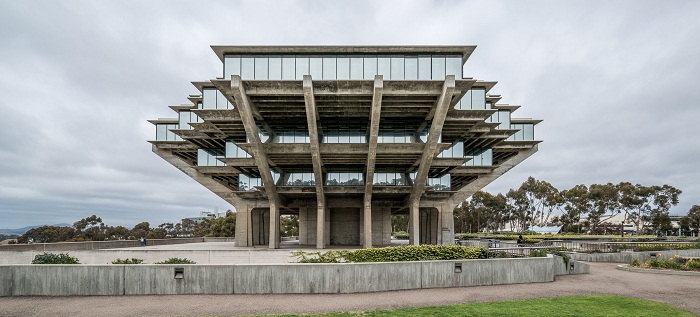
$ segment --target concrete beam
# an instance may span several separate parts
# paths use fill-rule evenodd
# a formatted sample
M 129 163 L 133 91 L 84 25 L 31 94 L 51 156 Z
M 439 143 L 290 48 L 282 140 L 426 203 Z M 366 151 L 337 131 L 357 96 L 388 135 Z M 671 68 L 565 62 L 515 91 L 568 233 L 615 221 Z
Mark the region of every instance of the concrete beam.
M 152 147 L 152 151 L 166 161 L 199 183 L 224 200 L 234 206 L 241 206 L 241 200 L 227 187 L 218 182 L 212 178 L 200 172 L 179 157 L 175 155 L 170 151 L 165 149 L 160 149 L 155 143 Z
M 313 82 L 310 75 L 303 75 L 303 87 L 307 121 L 310 140 L 310 150 L 311 154 L 315 180 L 315 184 L 317 203 L 317 223 L 316 248 L 321 249 L 325 248 L 324 232 L 325 230 L 325 213 L 326 207 L 325 196 L 323 186 L 323 165 L 320 153 L 319 145 L 318 120 L 319 119 L 313 89 Z
M 510 170 L 538 151 L 538 146 L 534 145 L 532 148 L 520 152 L 506 161 L 496 168 L 490 173 L 482 175 L 461 189 L 451 197 L 449 201 L 451 210 L 452 209 L 465 200 Z
M 383 75 L 376 75 L 374 81 L 369 138 L 369 146 L 367 158 L 364 200 L 363 207 L 364 224 L 363 233 L 363 248 L 372 248 L 372 200 L 373 180 L 377 151 L 378 132 L 379 128 L 383 91 Z
M 455 88 L 455 75 L 448 75 L 445 79 L 440 97 L 436 105 L 429 133 L 415 178 L 411 195 L 409 199 L 410 217 L 410 244 L 419 245 L 419 206 L 420 198 L 423 194 L 428 173 L 432 160 L 436 156 L 438 142 Z
M 276 190 L 275 185 L 268 162 L 267 156 L 263 148 L 259 135 L 259 131 L 255 122 L 250 102 L 244 88 L 240 76 L 233 75 L 231 81 L 231 87 L 236 105 L 244 125 L 249 142 L 251 145 L 249 148 L 252 155 L 260 172 L 263 183 L 270 205 L 270 229 L 269 248 L 279 248 L 279 210 L 281 202 Z

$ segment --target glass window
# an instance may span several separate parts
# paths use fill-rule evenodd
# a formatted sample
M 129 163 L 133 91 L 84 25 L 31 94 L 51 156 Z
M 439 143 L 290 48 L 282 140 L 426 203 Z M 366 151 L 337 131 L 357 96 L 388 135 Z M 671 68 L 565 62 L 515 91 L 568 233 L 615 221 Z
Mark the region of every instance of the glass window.
M 216 90 L 216 108 L 214 109 L 232 109 L 233 107 L 232 105 L 224 95 L 220 91 Z
M 350 60 L 350 79 L 353 80 L 362 80 L 364 72 L 363 67 L 363 58 L 359 57 L 351 57 Z
M 437 191 L 446 190 L 450 190 L 451 185 L 450 181 L 451 179 L 450 174 L 446 174 L 441 177 L 437 178 L 428 178 L 427 182 L 429 186 L 433 186 L 433 190 Z
M 239 174 L 239 190 L 242 191 L 249 191 L 258 190 L 254 187 L 256 186 L 262 186 L 262 179 L 260 178 L 255 178 L 245 174 Z
M 497 129 L 510 129 L 510 111 L 498 111 L 497 113 L 500 124 Z
M 167 136 L 166 136 L 168 131 L 167 129 L 167 125 L 163 124 L 157 124 L 156 127 L 156 140 L 159 141 L 163 140 L 164 141 L 166 140 Z
M 258 80 L 266 80 L 269 78 L 268 75 L 268 57 L 265 55 L 259 55 L 255 57 L 255 79 Z
M 471 105 L 472 99 L 472 91 L 468 90 L 465 95 L 461 98 L 459 102 L 456 104 L 455 109 L 462 110 L 468 110 L 472 109 Z
M 404 67 L 405 63 L 404 62 L 404 58 L 401 54 L 397 56 L 392 56 L 390 61 L 391 65 L 391 79 L 394 80 L 401 80 L 405 79 Z
M 295 68 L 296 61 L 294 57 L 292 56 L 284 56 L 286 57 L 282 57 L 282 80 L 294 80 L 295 78 L 295 72 L 296 66 Z
M 470 89 L 471 93 L 472 106 L 472 109 L 486 109 L 486 97 L 485 88 L 477 87 Z
M 325 80 L 333 80 L 337 79 L 337 72 L 336 57 L 334 56 L 324 56 L 323 59 L 323 74 L 321 78 Z
M 527 141 L 531 141 L 534 140 L 534 125 L 532 124 L 524 124 L 523 131 L 523 139 Z
M 305 168 L 299 169 L 292 170 L 286 173 L 286 179 L 285 186 L 311 186 L 315 185 L 315 180 L 313 171 L 310 169 Z
M 350 79 L 350 58 L 346 57 L 338 57 L 337 60 L 337 76 L 336 78 L 340 80 L 346 80 Z
M 219 161 L 218 158 L 226 157 L 224 151 L 217 150 L 213 149 L 198 149 L 198 155 L 197 166 L 225 166 L 224 162 Z
M 192 128 L 189 123 L 191 123 L 202 122 L 202 121 L 194 112 L 188 111 L 180 111 L 178 115 L 179 117 L 179 129 L 192 129 Z
M 240 75 L 240 70 L 241 56 L 239 55 L 226 55 L 224 61 L 224 79 L 230 79 L 232 74 L 233 75 Z
M 446 59 L 446 74 L 449 75 L 455 75 L 456 80 L 462 79 L 462 61 L 461 56 L 448 56 Z
M 205 88 L 203 89 L 202 98 L 202 109 L 216 109 L 217 107 L 217 95 L 218 91 L 214 88 Z
M 317 80 L 323 79 L 323 58 L 321 57 L 315 56 L 311 56 L 309 59 L 309 73 L 312 77 L 312 79 Z
M 391 76 L 391 59 L 388 57 L 378 57 L 377 60 L 377 73 L 375 74 L 382 75 L 384 80 L 388 80 L 392 79 Z
M 255 60 L 254 56 L 250 55 L 243 55 L 241 58 L 241 79 L 246 80 L 251 80 L 255 78 Z
M 303 75 L 309 75 L 310 73 L 309 68 L 310 70 L 310 63 L 309 56 L 296 56 L 296 78 L 297 80 L 301 80 L 303 79 Z
M 414 56 L 413 57 L 409 56 L 405 56 L 405 77 L 403 77 L 407 80 L 417 80 L 418 78 L 418 58 Z
M 435 80 L 444 80 L 445 78 L 445 56 L 441 55 L 433 55 L 432 58 L 432 79 Z
M 369 57 L 364 57 L 364 79 L 367 80 L 373 80 L 376 74 L 378 74 L 377 69 L 377 57 L 371 56 L 367 56 Z
M 431 57 L 429 56 L 419 56 L 418 59 L 418 79 L 421 80 L 431 80 L 432 78 L 431 61 Z
M 236 143 L 232 141 L 226 141 L 226 148 L 225 157 L 230 158 L 251 158 L 250 154 L 249 154 L 245 151 L 236 145 Z
M 271 55 L 270 57 L 269 55 L 268 66 L 268 79 L 273 80 L 281 80 L 282 78 L 282 60 L 281 56 L 275 56 Z

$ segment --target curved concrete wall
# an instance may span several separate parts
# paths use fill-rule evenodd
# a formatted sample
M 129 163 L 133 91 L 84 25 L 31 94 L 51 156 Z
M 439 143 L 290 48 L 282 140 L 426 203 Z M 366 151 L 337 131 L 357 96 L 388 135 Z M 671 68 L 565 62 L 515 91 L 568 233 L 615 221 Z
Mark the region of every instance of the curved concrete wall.
M 545 258 L 495 259 L 451 261 L 395 262 L 387 263 L 290 264 L 184 265 L 0 265 L 0 296 L 38 295 L 43 296 L 100 295 L 190 294 L 280 294 L 303 293 L 355 293 L 427 288 L 459 287 L 518 283 L 551 282 L 556 274 L 568 274 L 573 272 L 561 268 L 562 262 L 561 258 L 549 256 Z M 588 273 L 588 266 L 583 263 L 576 263 L 579 267 L 578 273 Z M 183 269 L 178 279 L 177 269 Z
M 119 248 L 140 247 L 140 242 L 136 240 L 114 240 L 110 241 L 96 241 L 74 242 L 44 243 L 22 244 L 16 244 L 0 245 L 0 251 L 66 251 L 95 250 Z M 149 246 L 193 243 L 206 242 L 234 242 L 236 238 L 220 237 L 195 237 L 193 238 L 150 239 L 146 240 Z
M 700 257 L 700 249 L 694 249 L 692 250 L 681 250 L 659 251 L 631 252 L 601 253 L 567 253 L 571 259 L 580 261 L 593 262 L 623 263 L 627 264 L 636 259 L 642 260 L 646 260 L 650 259 L 651 255 L 661 253 L 663 258 L 669 258 L 678 255 L 686 257 Z

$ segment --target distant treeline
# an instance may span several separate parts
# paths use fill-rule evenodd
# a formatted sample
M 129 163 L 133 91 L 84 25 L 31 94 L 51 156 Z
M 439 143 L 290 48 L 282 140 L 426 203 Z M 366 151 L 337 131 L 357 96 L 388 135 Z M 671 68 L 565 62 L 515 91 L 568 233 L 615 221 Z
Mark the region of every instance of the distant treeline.
M 581 184 L 568 189 L 560 190 L 547 182 L 530 177 L 518 188 L 509 190 L 505 195 L 499 193 L 495 195 L 482 191 L 476 193 L 454 210 L 455 232 L 498 231 L 507 224 L 517 231 L 524 231 L 532 225 L 552 225 L 563 226 L 562 232 L 581 232 L 600 233 L 608 227 L 607 221 L 617 215 L 623 215 L 626 222 L 632 224 L 638 233 L 671 230 L 670 208 L 677 205 L 681 190 L 667 184 L 647 186 L 625 182 L 617 184 L 592 184 L 588 186 Z M 684 232 L 700 230 L 700 206 L 694 205 L 679 223 Z

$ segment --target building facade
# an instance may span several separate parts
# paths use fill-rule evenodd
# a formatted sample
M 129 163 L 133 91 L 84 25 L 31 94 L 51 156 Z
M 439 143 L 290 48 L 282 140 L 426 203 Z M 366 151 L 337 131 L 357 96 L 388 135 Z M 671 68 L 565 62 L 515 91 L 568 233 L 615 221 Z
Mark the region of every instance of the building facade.
M 234 206 L 237 212 L 236 241 L 237 246 L 265 245 L 278 249 L 280 215 L 299 215 L 299 243 L 324 248 L 329 245 L 356 245 L 367 247 L 390 244 L 392 214 L 409 214 L 410 244 L 454 243 L 453 210 L 458 204 L 537 151 L 534 127 L 540 120 L 512 118 L 511 114 L 520 106 L 497 104 L 501 96 L 488 94 L 496 83 L 463 77 L 463 65 L 476 47 L 468 46 L 212 46 L 222 63 L 222 77 L 193 84 L 201 93 L 189 96 L 190 104 L 169 107 L 177 113 L 177 118 L 150 120 L 156 127 L 156 139 L 150 142 L 155 153 Z

